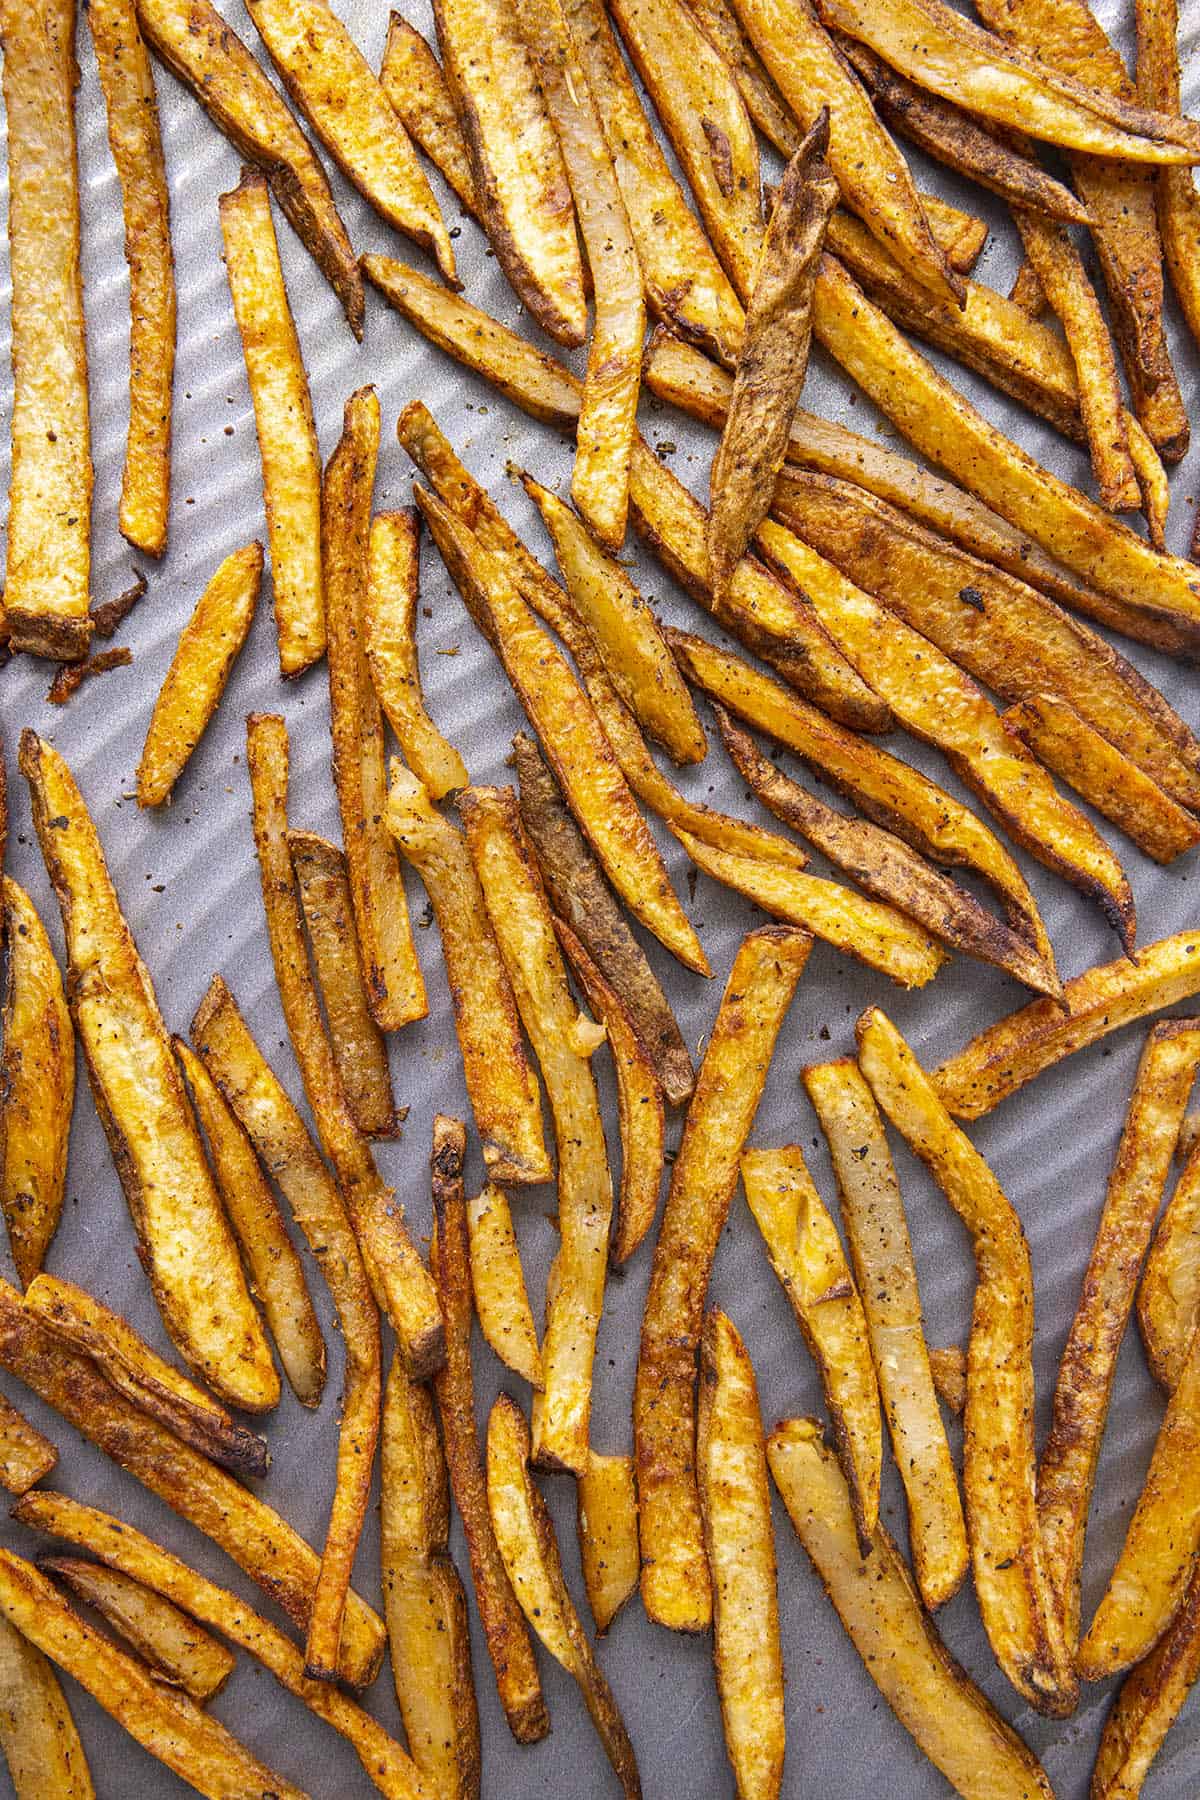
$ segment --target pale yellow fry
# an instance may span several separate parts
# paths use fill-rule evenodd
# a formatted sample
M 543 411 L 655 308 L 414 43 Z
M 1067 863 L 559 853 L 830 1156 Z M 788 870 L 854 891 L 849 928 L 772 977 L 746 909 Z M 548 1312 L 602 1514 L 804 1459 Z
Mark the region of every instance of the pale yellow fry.
M 55 1467 L 59 1456 L 55 1446 L 39 1431 L 4 1397 L 0 1395 L 0 1483 L 8 1492 L 19 1496 L 26 1492 Z
M 476 1312 L 483 1335 L 502 1362 L 538 1390 L 543 1386 L 541 1355 L 530 1308 L 508 1199 L 503 1190 L 490 1182 L 467 1206 L 472 1284 Z
M 1091 1800 L 1137 1800 L 1155 1757 L 1200 1674 L 1200 1571 L 1193 1576 L 1184 1600 L 1171 1625 L 1152 1652 L 1129 1672 L 1110 1710 L 1098 1749 L 1092 1777 Z
M 603 1635 L 622 1606 L 637 1589 L 640 1570 L 636 1491 L 633 1457 L 626 1455 L 606 1455 L 590 1450 L 587 1468 L 577 1481 L 577 1525 L 582 1572 L 597 1635 Z

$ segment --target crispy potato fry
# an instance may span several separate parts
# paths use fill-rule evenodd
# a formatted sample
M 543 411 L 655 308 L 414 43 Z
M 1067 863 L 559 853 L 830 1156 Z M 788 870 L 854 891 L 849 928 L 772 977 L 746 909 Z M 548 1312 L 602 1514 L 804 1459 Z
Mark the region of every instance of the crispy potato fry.
M 908 1503 L 910 1540 L 917 1581 L 924 1602 L 931 1612 L 951 1598 L 961 1584 L 968 1568 L 968 1544 L 957 1480 L 937 1406 L 910 1240 L 899 1186 L 879 1114 L 867 1083 L 852 1058 L 806 1067 L 802 1079 L 829 1146 L 878 1385 Z M 861 1514 L 861 1488 L 851 1466 L 847 1471 L 856 1518 Z M 814 1311 L 812 1328 L 819 1328 L 824 1308 Z M 829 1399 L 837 1438 L 840 1416 Z M 826 1232 L 833 1249 L 837 1242 L 831 1221 Z M 840 1372 L 831 1364 L 826 1378 L 837 1380 Z
M 1163 256 L 1173 290 L 1194 340 L 1200 344 L 1200 200 L 1190 171 L 1160 170 L 1155 178 L 1156 209 Z M 1137 35 L 1136 89 L 1140 103 L 1170 112 L 1180 109 L 1179 32 L 1178 10 L 1173 0 L 1134 0 Z
M 543 1386 L 542 1360 L 530 1307 L 508 1199 L 502 1188 L 490 1183 L 467 1205 L 472 1289 L 475 1309 L 483 1335 L 500 1360 L 537 1390 Z
M 368 552 L 368 579 L 363 597 L 362 622 L 367 665 L 378 701 L 401 746 L 406 762 L 436 800 L 451 792 L 467 785 L 469 778 L 462 756 L 440 733 L 429 716 L 421 688 L 415 633 L 419 586 L 419 513 L 414 509 L 377 514 L 371 523 Z
M 447 1800 L 471 1800 L 479 1793 L 480 1767 L 479 1725 L 463 1586 L 449 1551 L 449 1485 L 433 1403 L 428 1387 L 412 1382 L 399 1359 L 393 1359 L 385 1395 L 381 1455 L 381 1550 L 384 1598 L 394 1683 L 408 1742 L 421 1774 Z
M 956 1417 L 961 1417 L 965 1407 L 966 1398 L 967 1360 L 965 1351 L 959 1346 L 940 1346 L 929 1348 L 929 1364 L 934 1387 L 938 1397 Z
M 96 1610 L 122 1641 L 167 1684 L 181 1688 L 199 1705 L 203 1705 L 223 1689 L 235 1667 L 235 1656 L 165 1598 L 132 1577 L 89 1560 L 59 1556 L 39 1558 L 39 1568 L 56 1576 L 77 1597 Z
M 84 1750 L 60 1684 L 48 1659 L 6 1617 L 0 1625 L 0 1742 L 18 1800 L 94 1800 L 94 1789 Z
M 537 1742 L 551 1729 L 529 1634 L 501 1556 L 489 1509 L 483 1462 L 476 1432 L 471 1347 L 472 1300 L 466 1203 L 461 1180 L 466 1134 L 461 1123 L 438 1114 L 434 1121 L 431 1167 L 435 1224 L 430 1260 L 446 1323 L 446 1363 L 434 1380 L 451 1488 L 465 1533 L 476 1602 L 496 1680 L 499 1697 L 514 1738 L 520 1743 Z
M 260 543 L 253 543 L 228 555 L 208 582 L 178 640 L 173 658 L 153 708 L 136 776 L 138 805 L 145 807 L 159 806 L 171 798 L 175 785 L 215 713 L 235 661 L 249 633 L 260 590 L 264 553 Z
M 137 0 L 139 25 L 152 50 L 193 95 L 240 154 L 262 170 L 282 211 L 334 290 L 355 336 L 362 338 L 365 308 L 361 277 L 325 173 L 295 119 L 247 49 L 210 0 Z
M 74 114 L 75 0 L 5 0 L 0 10 L 4 102 L 7 118 L 13 379 L 5 618 L 10 647 L 70 662 L 86 654 L 90 639 L 90 519 L 93 483 L 79 234 L 79 199 Z
M 656 1245 L 642 1325 L 634 1400 L 634 1430 L 642 1562 L 642 1598 L 650 1618 L 679 1630 L 703 1631 L 711 1620 L 712 1586 L 703 1543 L 695 1469 L 695 1378 L 705 1295 L 716 1249 L 737 1182 L 739 1161 L 757 1109 L 777 1035 L 813 944 L 806 932 L 770 925 L 747 934 L 736 956 L 709 1041 L 677 1155 Z
M 217 1183 L 249 1273 L 253 1291 L 263 1311 L 284 1372 L 298 1400 L 309 1408 L 320 1404 L 326 1376 L 326 1351 L 303 1268 L 250 1138 L 207 1067 L 187 1043 L 177 1036 L 172 1041 L 204 1133 Z
M 7 989 L 3 1012 L 3 1039 L 0 1048 L 0 1200 L 18 1280 L 25 1287 L 41 1266 L 61 1215 L 75 1084 L 74 1035 L 58 965 L 44 927 L 28 895 L 11 877 L 0 876 L 3 915 L 0 919 L 0 942 L 7 950 Z
M 218 1632 L 266 1667 L 284 1688 L 349 1741 L 376 1787 L 392 1800 L 420 1800 L 414 1764 L 396 1742 L 373 1719 L 337 1688 L 305 1678 L 302 1651 L 282 1632 L 229 1591 L 219 1587 L 158 1546 L 125 1521 L 57 1493 L 41 1492 L 23 1499 L 21 1523 L 89 1551 L 107 1567 L 118 1570 L 165 1597 L 198 1622 Z
M 605 1635 L 617 1612 L 637 1589 L 640 1567 L 634 1458 L 627 1455 L 605 1455 L 590 1450 L 587 1468 L 577 1481 L 577 1524 L 582 1572 L 597 1635 Z
M 1149 1770 L 1169 1730 L 1200 1673 L 1200 1572 L 1191 1579 L 1183 1604 L 1154 1650 L 1127 1675 L 1108 1715 L 1097 1753 L 1090 1792 L 1093 1800 L 1137 1800 Z
M 369 1137 L 395 1136 L 398 1126 L 385 1041 L 370 1012 L 361 972 L 360 954 L 345 856 L 337 847 L 312 832 L 290 830 L 288 842 L 334 1058 L 347 1102 L 359 1128 Z
M 1137 1297 L 1138 1322 L 1147 1360 L 1156 1378 L 1171 1393 L 1177 1385 L 1193 1332 L 1200 1316 L 1200 1159 L 1193 1153 L 1194 1146 L 1186 1152 L 1176 1186 L 1161 1216 L 1143 1269 Z M 1177 1160 L 1191 1117 L 1182 1120 L 1175 1150 Z
M 19 1496 L 25 1493 L 54 1468 L 58 1459 L 57 1447 L 38 1430 L 4 1397 L 0 1395 L 0 1483 L 8 1492 Z
M 71 1012 L 81 1040 L 94 1096 L 128 1203 L 151 1285 L 169 1333 L 183 1356 L 223 1399 L 250 1411 L 263 1411 L 277 1403 L 280 1384 L 203 1151 L 150 979 L 120 908 L 94 825 L 69 768 L 52 746 L 28 729 L 21 737 L 20 764 L 29 784 L 39 842 L 62 911 L 68 951 Z
M 381 87 L 408 133 L 436 166 L 466 210 L 478 219 L 480 210 L 468 149 L 442 68 L 428 42 L 414 26 L 399 13 L 392 10 L 379 77 Z
M 730 66 L 744 103 L 757 129 L 786 160 L 796 153 L 803 134 L 758 55 L 745 36 L 740 22 L 726 0 L 686 0 L 688 8 L 708 38 Z
M 925 1754 L 966 1800 L 987 1800 L 1002 1793 L 1016 1800 L 1052 1800 L 1052 1789 L 1039 1763 L 950 1655 L 921 1605 L 903 1558 L 882 1524 L 877 1526 L 868 1559 L 862 1555 L 845 1480 L 832 1454 L 823 1446 L 819 1423 L 808 1418 L 781 1423 L 767 1440 L 767 1462 L 797 1532 L 864 1666 L 897 1716 Z
M 613 1696 L 585 1634 L 564 1579 L 552 1519 L 529 1469 L 530 1433 L 522 1411 L 508 1395 L 500 1395 L 491 1410 L 487 1438 L 487 1501 L 498 1545 L 518 1602 L 543 1644 L 578 1683 L 594 1725 L 627 1800 L 639 1800 L 642 1792 L 634 1751 Z
M 283 278 L 265 176 L 248 169 L 237 188 L 219 198 L 219 208 L 228 281 L 243 351 L 261 459 L 264 508 L 271 554 L 273 595 L 281 674 L 287 679 L 302 673 L 320 659 L 326 648 L 324 580 L 321 562 L 321 466 L 307 376 Z
M 1077 1687 L 1064 1637 L 1058 1590 L 1051 1585 L 1043 1559 L 1036 1489 L 1033 1429 L 1033 1293 L 1029 1251 L 1018 1216 L 982 1158 L 950 1118 L 904 1040 L 878 1008 L 870 1008 L 858 1021 L 859 1064 L 878 1104 L 915 1153 L 925 1163 L 972 1236 L 977 1273 L 968 1356 L 963 1465 L 973 1576 L 983 1622 L 999 1666 L 1036 1711 L 1064 1717 L 1077 1703 Z
M 1200 990 L 1200 937 L 1183 931 L 1148 946 L 1134 956 L 1091 968 L 1064 984 L 1062 1003 L 1035 1001 L 986 1027 L 935 1071 L 931 1079 L 943 1103 L 955 1118 L 967 1120 L 981 1117 L 1048 1068 L 1126 1024 L 1189 998 Z
M 161 556 L 167 544 L 171 463 L 172 389 L 176 347 L 176 293 L 169 220 L 169 196 L 152 69 L 138 24 L 135 0 L 90 0 L 87 17 L 106 107 L 109 145 L 121 184 L 130 290 L 130 353 L 129 420 L 118 524 L 128 543 L 150 555 Z
M 123 1318 L 76 1285 L 43 1272 L 36 1275 L 26 1292 L 25 1304 L 48 1329 L 81 1354 L 88 1356 L 116 1390 L 185 1442 L 221 1466 L 243 1476 L 263 1476 L 271 1461 L 265 1441 L 233 1419 L 224 1408 L 163 1360 Z

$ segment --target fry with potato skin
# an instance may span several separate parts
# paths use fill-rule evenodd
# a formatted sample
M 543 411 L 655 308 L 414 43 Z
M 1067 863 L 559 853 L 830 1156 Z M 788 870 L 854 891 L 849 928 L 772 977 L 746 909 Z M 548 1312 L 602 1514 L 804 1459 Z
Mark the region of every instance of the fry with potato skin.
M 541 1355 L 530 1308 L 508 1199 L 503 1189 L 489 1182 L 467 1205 L 472 1290 L 475 1310 L 484 1337 L 502 1363 L 538 1390 L 544 1385 Z
M 4 1397 L 0 1395 L 0 1485 L 13 1495 L 23 1495 L 55 1467 L 58 1459 L 57 1448 L 39 1431 Z
M 1109 1711 L 1097 1752 L 1090 1792 L 1093 1800 L 1138 1800 L 1147 1774 L 1171 1726 L 1186 1701 L 1200 1672 L 1200 1573 L 1189 1582 L 1187 1593 L 1172 1623 L 1150 1654 L 1129 1671 Z
M 429 716 L 421 688 L 415 633 L 419 586 L 419 513 L 414 509 L 376 514 L 370 526 L 367 581 L 363 596 L 362 623 L 367 664 L 377 698 L 401 746 L 406 762 L 436 800 L 467 785 L 469 777 L 461 755 L 440 733 Z
M 617 1613 L 637 1589 L 640 1567 L 634 1458 L 627 1455 L 608 1455 L 590 1451 L 587 1468 L 577 1481 L 577 1525 L 582 1572 L 597 1635 L 604 1636 Z
M 1193 1145 L 1187 1152 L 1175 1188 L 1162 1214 L 1142 1270 L 1137 1297 L 1138 1324 L 1147 1360 L 1153 1374 L 1169 1394 L 1177 1384 L 1192 1336 L 1200 1316 L 1200 1258 L 1196 1255 L 1200 1236 L 1200 1160 Z M 1188 1122 L 1184 1119 L 1174 1153 L 1178 1159 Z
M 18 1800 L 94 1800 L 94 1790 L 85 1752 L 57 1677 L 48 1659 L 6 1617 L 0 1625 L 0 1742 Z
M 77 1597 L 96 1610 L 121 1640 L 168 1685 L 181 1687 L 196 1704 L 203 1705 L 223 1689 L 235 1667 L 235 1656 L 162 1596 L 129 1576 L 89 1560 L 58 1556 L 38 1558 L 38 1568 L 56 1576 Z
M 795 154 L 803 135 L 756 52 L 745 35 L 737 16 L 725 0 L 684 0 L 698 24 L 730 66 L 742 98 L 756 128 L 786 160 Z
M 469 153 L 442 68 L 428 42 L 414 26 L 399 13 L 392 10 L 378 79 L 385 95 L 411 137 L 437 167 L 465 209 L 478 219 L 480 210 Z

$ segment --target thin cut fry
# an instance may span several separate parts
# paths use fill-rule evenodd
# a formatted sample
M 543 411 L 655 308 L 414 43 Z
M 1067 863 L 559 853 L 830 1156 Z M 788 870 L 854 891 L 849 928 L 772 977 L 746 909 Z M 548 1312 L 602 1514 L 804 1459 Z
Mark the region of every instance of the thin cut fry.
M 260 591 L 263 563 L 262 545 L 256 542 L 228 555 L 206 585 L 182 633 L 154 706 L 137 771 L 137 797 L 139 806 L 150 807 L 165 803 L 216 711 L 234 663 L 248 635 Z
M 19 1282 L 24 1288 L 41 1266 L 61 1215 L 75 1084 L 75 1038 L 60 973 L 47 933 L 27 893 L 9 876 L 0 877 L 3 913 L 0 923 L 0 940 L 7 952 L 7 982 L 0 1053 L 0 1205 Z
M 934 1386 L 938 1397 L 956 1417 L 961 1417 L 965 1407 L 967 1387 L 967 1361 L 965 1352 L 959 1345 L 931 1347 L 929 1351 L 929 1363 Z
M 1182 1170 L 1158 1225 L 1142 1274 L 1137 1301 L 1139 1327 L 1149 1367 L 1169 1393 L 1176 1387 L 1193 1333 L 1200 1317 L 1200 1167 L 1194 1144 L 1184 1153 Z M 1191 1114 L 1182 1121 L 1175 1150 L 1177 1160 L 1186 1135 Z
M 6 1617 L 0 1625 L 0 1742 L 18 1800 L 94 1800 L 94 1790 L 85 1752 L 57 1677 L 48 1659 Z
M 1200 1674 L 1200 1572 L 1194 1574 L 1183 1602 L 1172 1623 L 1152 1652 L 1127 1675 L 1108 1715 L 1098 1749 L 1092 1779 L 1091 1800 L 1138 1800 L 1147 1774 L 1171 1726 Z
M 606 1455 L 590 1451 L 587 1468 L 577 1482 L 577 1524 L 582 1572 L 597 1635 L 605 1635 L 617 1612 L 637 1589 L 640 1565 L 634 1460 L 628 1455 Z
M 1194 340 L 1200 344 L 1200 202 L 1190 170 L 1160 170 L 1155 178 L 1157 219 L 1163 255 L 1171 285 Z M 1180 110 L 1179 31 L 1178 10 L 1173 0 L 1135 0 L 1137 35 L 1137 95 L 1142 104 L 1168 111 Z
M 39 1558 L 39 1567 L 62 1581 L 74 1595 L 96 1610 L 136 1655 L 170 1685 L 181 1688 L 199 1705 L 204 1705 L 224 1688 L 235 1666 L 235 1656 L 165 1598 L 128 1575 L 85 1559 L 58 1556 Z
M 757 54 L 744 34 L 740 22 L 726 0 L 686 0 L 688 8 L 715 47 L 729 64 L 746 107 L 758 131 L 787 159 L 796 153 L 803 134 Z
M 468 212 L 479 218 L 479 205 L 469 153 L 442 68 L 428 42 L 414 26 L 399 13 L 392 10 L 379 77 L 384 92 L 408 133 L 436 166 Z
M 0 1483 L 10 1494 L 23 1495 L 56 1466 L 58 1454 L 54 1444 L 39 1431 L 4 1397 L 0 1395 Z
M 490 1183 L 467 1206 L 472 1287 L 475 1309 L 484 1337 L 501 1361 L 536 1389 L 543 1387 L 542 1361 L 530 1308 L 508 1200 L 502 1188 Z
M 650 1618 L 677 1629 L 703 1631 L 711 1620 L 712 1587 L 702 1536 L 695 1468 L 695 1378 L 705 1295 L 715 1253 L 737 1182 L 739 1161 L 756 1112 L 776 1038 L 812 945 L 808 933 L 776 926 L 750 932 L 737 953 L 707 1048 L 676 1159 L 656 1245 L 642 1327 L 634 1401 L 634 1428 L 642 1559 L 642 1596 Z

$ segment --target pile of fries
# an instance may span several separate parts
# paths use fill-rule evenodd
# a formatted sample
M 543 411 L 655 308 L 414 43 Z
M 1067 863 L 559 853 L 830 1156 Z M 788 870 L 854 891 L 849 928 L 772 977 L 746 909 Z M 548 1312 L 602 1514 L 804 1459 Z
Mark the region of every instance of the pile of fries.
M 574 1678 L 609 1770 L 579 1766 L 572 1792 L 644 1792 L 619 1694 L 649 1712 L 605 1640 L 636 1593 L 655 1627 L 712 1637 L 713 1699 L 739 1800 L 798 1792 L 816 1659 L 784 1661 L 819 1605 L 813 1585 L 778 1579 L 784 1511 L 861 1664 L 862 1689 L 830 1696 L 844 1795 L 854 1795 L 868 1676 L 930 1765 L 966 1800 L 1054 1800 L 1048 1769 L 1003 1715 L 1042 1714 L 1047 1764 L 1082 1780 L 1073 1718 L 1088 1685 L 1118 1677 L 1091 1774 L 1091 1800 L 1194 1790 L 1154 1760 L 1200 1673 L 1200 1132 L 1187 1107 L 1200 1063 L 1200 1018 L 1168 1012 L 1200 995 L 1200 923 L 1139 948 L 1137 907 L 1200 842 L 1200 739 L 1136 659 L 1200 663 L 1200 507 L 1190 559 L 1170 553 L 1200 340 L 1200 123 L 1182 114 L 1177 0 L 1136 0 L 1133 70 L 1083 0 L 809 0 L 433 0 L 433 33 L 324 0 L 246 0 L 253 45 L 211 0 L 87 0 L 0 0 L 13 349 L 0 795 L 0 1198 L 15 1280 L 0 1279 L 0 1470 L 17 1529 L 0 1549 L 0 1740 L 18 1800 L 95 1793 L 64 1672 L 167 1769 L 213 1800 L 305 1794 L 255 1753 L 258 1724 L 218 1699 L 246 1656 L 351 1747 L 367 1780 L 392 1800 L 518 1790 L 562 1700 L 537 1645 Z M 244 165 L 209 208 L 223 248 L 220 317 L 243 371 L 258 444 L 262 530 L 208 570 L 145 719 L 132 793 L 93 750 L 94 686 L 54 740 L 22 675 L 48 659 L 53 705 L 131 661 L 160 576 L 93 604 L 93 533 L 112 528 L 163 573 L 186 525 L 172 483 L 177 233 L 156 64 L 193 98 Z M 1038 1446 L 1033 1256 L 1021 1214 L 967 1128 L 1074 1055 L 1143 1019 L 1147 1025 L 1069 1328 Z M 258 872 L 253 935 L 274 996 L 235 958 L 199 974 L 191 1023 L 133 935 L 127 865 L 106 853 L 106 806 L 130 798 L 147 845 L 202 791 L 224 726 L 246 829 L 221 852 Z M 115 517 L 96 509 L 82 261 L 108 192 L 76 152 L 77 55 L 92 58 L 102 91 L 128 261 L 128 431 Z M 418 390 L 435 351 L 575 449 L 563 492 L 526 466 L 487 488 Z M 262 1592 L 263 1613 L 78 1486 L 63 1423 L 223 1551 Z M 960 1223 L 961 1345 L 926 1340 L 926 1250 L 909 1224 L 914 1156 Z M 489 748 L 421 663 L 434 607 L 476 638 L 470 676 L 529 727 Z M 1145 1479 L 1100 1465 L 1133 1312 L 1162 1404 Z M 314 317 L 276 232 L 280 214 L 330 286 L 362 380 L 319 418 Z M 129 1251 L 160 1317 L 149 1335 L 111 1305 L 104 1274 L 56 1241 L 68 1198 Z M 978 279 L 989 223 L 921 186 L 904 144 L 977 185 L 1022 260 L 1008 294 Z M 997 427 L 944 369 L 956 363 L 1086 454 L 1074 486 Z M 642 390 L 716 435 L 692 492 L 643 433 Z M 832 361 L 905 448 L 805 410 L 816 359 Z M 80 1059 L 112 1162 L 108 1186 L 76 1199 L 69 1158 Z M 1089 967 L 1042 913 L 1054 879 L 1095 905 L 1116 954 Z M 955 956 L 974 1034 L 935 1069 L 927 988 Z M 825 1414 L 764 1423 L 758 1379 L 805 1354 Z M 934 1619 L 969 1584 L 994 1668 L 956 1662 Z M 296 1454 L 325 1523 L 319 1549 L 289 1522 L 271 1448 Z M 1097 1482 L 1126 1535 L 1093 1599 L 1085 1541 Z M 355 245 L 343 216 L 346 185 L 426 266 Z M 751 1143 L 781 1068 L 811 1107 L 776 1144 Z M 726 1781 L 662 1722 L 672 1792 L 714 1792 Z M 222 696 L 253 632 L 274 631 L 243 728 Z M 714 968 L 697 875 L 725 888 L 741 942 Z M 502 320 L 465 290 L 486 249 L 513 293 Z M 413 1107 L 415 1044 L 462 1074 Z M 338 836 L 311 829 L 313 762 L 327 757 Z M 732 1233 L 760 1285 L 729 1294 L 720 1266 Z M 1061 1204 L 1032 1169 L 1018 1196 L 1031 1226 Z M 555 1234 L 543 1295 L 533 1283 L 532 1212 Z M 389 1662 L 395 1730 L 360 1702 Z M 317 1759 L 284 1742 L 314 1794 L 342 1791 Z M 609 1275 L 642 1266 L 640 1329 Z M 577 1561 L 549 1504 L 573 1480 Z M 680 593 L 647 593 L 632 535 Z M 859 968 L 860 1015 L 819 975 Z M 363 1543 L 379 1468 L 380 1566 Z M 112 1791 L 151 1791 L 134 1752 Z M 985 1024 L 999 980 L 1028 991 Z

